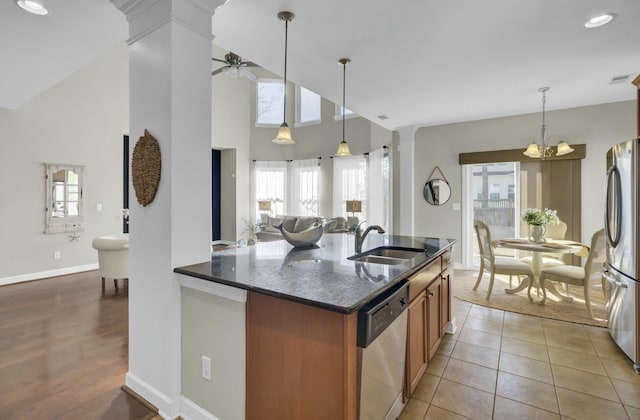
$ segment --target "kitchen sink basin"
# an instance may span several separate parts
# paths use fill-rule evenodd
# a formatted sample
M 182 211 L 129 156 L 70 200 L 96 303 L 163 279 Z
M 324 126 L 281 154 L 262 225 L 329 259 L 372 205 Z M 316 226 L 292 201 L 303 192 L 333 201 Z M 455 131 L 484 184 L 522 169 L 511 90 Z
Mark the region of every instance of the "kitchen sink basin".
M 379 247 L 348 258 L 350 260 L 362 262 L 367 262 L 380 264 L 395 265 L 402 264 L 419 255 L 424 254 L 424 250 L 415 248 L 389 247 Z

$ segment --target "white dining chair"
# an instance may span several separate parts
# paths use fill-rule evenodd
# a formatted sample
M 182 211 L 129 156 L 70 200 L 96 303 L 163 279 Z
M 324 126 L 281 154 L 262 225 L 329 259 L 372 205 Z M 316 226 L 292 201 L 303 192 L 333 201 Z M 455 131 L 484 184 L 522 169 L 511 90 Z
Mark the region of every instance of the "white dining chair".
M 517 259 L 510 257 L 495 256 L 493 247 L 491 244 L 491 236 L 490 231 L 487 225 L 480 221 L 474 221 L 474 227 L 478 240 L 481 261 L 479 275 L 473 288 L 474 292 L 478 287 L 482 279 L 485 270 L 490 271 L 490 278 L 488 290 L 486 298 L 489 299 L 493 288 L 495 275 L 499 274 L 512 276 L 513 275 L 520 276 L 525 275 L 529 277 L 530 284 L 533 280 L 533 276 L 530 265 L 517 260 Z
M 589 293 L 592 281 L 596 280 L 601 281 L 603 267 L 606 257 L 606 242 L 603 228 L 594 233 L 591 240 L 591 244 L 588 256 L 586 261 L 584 267 L 569 265 L 547 268 L 543 268 L 540 275 L 540 282 L 544 296 L 542 302 L 544 304 L 546 300 L 546 294 L 544 287 L 545 281 L 553 281 L 565 283 L 568 285 L 573 285 L 582 286 L 584 290 L 584 297 L 588 315 L 593 320 L 593 315 L 591 309 Z

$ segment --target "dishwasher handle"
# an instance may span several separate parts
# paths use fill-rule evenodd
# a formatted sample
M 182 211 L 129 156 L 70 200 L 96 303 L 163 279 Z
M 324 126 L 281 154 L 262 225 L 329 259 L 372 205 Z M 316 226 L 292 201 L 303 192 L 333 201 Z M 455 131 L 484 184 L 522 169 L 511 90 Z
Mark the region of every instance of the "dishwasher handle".
M 409 300 L 409 280 L 403 279 L 365 305 L 358 313 L 357 328 L 357 343 L 358 347 L 366 348 L 372 342 L 396 319 L 404 312 L 408 306 Z

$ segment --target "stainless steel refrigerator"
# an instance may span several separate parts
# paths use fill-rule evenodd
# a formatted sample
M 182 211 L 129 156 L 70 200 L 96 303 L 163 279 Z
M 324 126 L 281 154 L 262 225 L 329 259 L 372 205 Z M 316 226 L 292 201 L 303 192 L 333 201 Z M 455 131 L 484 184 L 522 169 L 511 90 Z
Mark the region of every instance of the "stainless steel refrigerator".
M 610 335 L 629 358 L 633 361 L 636 372 L 640 373 L 640 357 L 638 309 L 640 300 L 640 240 L 639 229 L 640 215 L 639 210 L 640 190 L 640 139 L 634 139 L 619 144 L 610 149 L 607 154 L 607 172 L 605 206 L 605 230 L 607 241 L 607 262 L 603 274 L 607 283 L 607 303 L 608 327 Z

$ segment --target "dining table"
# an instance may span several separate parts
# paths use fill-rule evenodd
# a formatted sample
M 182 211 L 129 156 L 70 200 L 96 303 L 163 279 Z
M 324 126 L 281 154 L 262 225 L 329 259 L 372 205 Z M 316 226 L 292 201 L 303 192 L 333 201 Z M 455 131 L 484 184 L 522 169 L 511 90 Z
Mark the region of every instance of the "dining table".
M 534 301 L 531 295 L 531 289 L 534 285 L 539 288 L 540 283 L 539 279 L 543 266 L 543 254 L 548 253 L 573 254 L 580 256 L 587 256 L 589 250 L 588 246 L 579 242 L 568 240 L 559 240 L 547 239 L 543 242 L 535 242 L 525 238 L 504 238 L 492 241 L 493 248 L 505 248 L 514 249 L 522 251 L 528 251 L 532 253 L 531 266 L 534 282 L 530 282 L 529 277 L 525 277 L 518 286 L 512 289 L 505 289 L 505 293 L 512 294 L 517 293 L 528 287 L 527 294 L 530 301 Z M 539 302 L 543 305 L 546 300 L 546 288 L 551 294 L 564 301 L 569 302 L 573 301 L 573 297 L 561 295 L 552 282 L 545 282 L 543 289 L 542 287 L 543 299 Z

